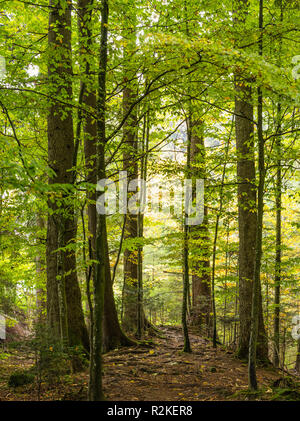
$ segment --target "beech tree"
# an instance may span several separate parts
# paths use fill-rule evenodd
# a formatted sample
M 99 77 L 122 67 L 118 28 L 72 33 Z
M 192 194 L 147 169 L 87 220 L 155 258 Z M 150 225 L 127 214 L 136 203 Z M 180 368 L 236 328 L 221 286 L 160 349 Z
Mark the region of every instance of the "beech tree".
M 299 167 L 299 8 L 295 2 L 207 1 L 181 0 L 144 2 L 137 0 L 76 0 L 52 0 L 48 3 L 7 0 L 1 3 L 0 24 L 0 312 L 13 320 L 21 319 L 32 338 L 23 345 L 35 359 L 30 375 L 36 376 L 37 397 L 48 400 L 44 390 L 54 366 L 62 382 L 74 378 L 74 371 L 81 370 L 82 391 L 91 401 L 103 400 L 115 386 L 108 380 L 102 385 L 103 361 L 109 361 L 104 371 L 109 379 L 116 367 L 116 358 L 128 360 L 127 350 L 139 363 L 145 354 L 153 362 L 179 348 L 186 352 L 186 364 L 196 364 L 198 352 L 208 354 L 208 364 L 212 369 L 216 347 L 229 362 L 231 353 L 248 362 L 249 390 L 259 389 L 256 362 L 273 363 L 278 374 L 293 369 L 300 370 L 299 341 L 295 335 L 294 321 L 299 309 L 298 205 L 297 174 Z M 196 180 L 204 179 L 204 218 L 199 224 L 189 225 L 183 186 L 187 179 L 194 181 L 189 205 L 195 205 L 197 196 Z M 125 170 L 129 184 L 139 177 L 147 182 L 147 190 L 131 185 L 120 198 Z M 104 197 L 106 204 L 116 203 L 115 209 L 103 212 L 99 205 Z M 189 375 L 180 358 L 177 373 Z M 0 363 L 12 358 L 0 350 Z M 16 348 L 16 358 L 24 357 L 22 346 Z M 0 398 L 11 396 L 1 385 Z M 99 186 L 108 178 L 111 189 Z M 239 375 L 228 370 L 228 377 L 234 379 Z M 141 387 L 134 379 L 131 390 Z M 5 369 L 10 372 L 14 356 Z M 139 193 L 138 206 L 131 206 Z M 139 379 L 140 371 L 130 373 Z M 243 361 L 236 361 L 243 371 Z M 147 199 L 145 210 L 140 206 Z
M 211 323 L 212 319 L 211 315 L 212 311 L 211 292 L 210 257 L 210 250 L 208 226 L 208 211 L 207 204 L 204 202 L 204 218 L 201 225 L 192 226 L 191 228 L 192 258 L 191 256 L 193 274 L 192 275 L 192 324 L 200 327 L 205 335 L 211 336 Z M 191 125 L 191 171 L 193 180 L 200 179 L 205 180 L 206 176 L 205 171 L 205 158 L 204 133 L 204 122 L 199 119 L 201 117 L 193 116 L 190 123 Z
M 256 229 L 256 197 L 254 145 L 254 122 L 251 81 L 238 71 L 235 77 L 235 87 L 237 94 L 235 100 L 235 122 L 237 157 L 237 174 L 238 188 L 239 226 L 239 301 L 240 331 L 238 355 L 243 358 L 247 358 L 249 348 L 251 317 L 252 295 L 255 259 Z M 267 346 L 262 313 L 262 302 L 260 298 L 259 311 L 259 343 L 262 346 L 258 347 L 260 358 L 267 358 Z M 239 25 L 239 29 L 245 23 L 247 12 L 248 0 L 242 0 L 235 3 L 236 11 L 235 25 Z M 239 38 L 239 43 L 243 42 L 243 38 Z
M 49 29 L 48 41 L 49 45 L 48 84 L 51 101 L 48 117 L 48 153 L 49 165 L 52 172 L 48 180 L 52 190 L 48 201 L 49 213 L 47 231 L 47 312 L 49 324 L 54 337 L 61 340 L 66 344 L 73 346 L 79 344 L 89 351 L 89 341 L 82 310 L 81 293 L 78 283 L 76 265 L 76 259 L 73 246 L 76 236 L 76 224 L 72 199 L 72 185 L 75 179 L 72 172 L 74 155 L 74 140 L 72 110 L 72 84 L 71 77 L 72 73 L 71 24 L 71 5 L 63 0 L 54 4 L 50 2 Z

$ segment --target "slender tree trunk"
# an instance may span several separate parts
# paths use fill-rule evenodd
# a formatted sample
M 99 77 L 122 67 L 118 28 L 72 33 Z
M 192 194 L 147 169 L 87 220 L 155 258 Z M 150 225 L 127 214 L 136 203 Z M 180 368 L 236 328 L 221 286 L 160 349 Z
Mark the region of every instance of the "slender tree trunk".
M 122 323 L 125 331 L 136 334 L 138 326 L 138 266 L 137 249 L 132 243 L 130 247 L 124 249 L 124 274 L 123 317 Z M 123 145 L 124 149 L 123 156 L 124 164 L 123 168 L 128 174 L 128 181 L 129 183 L 138 177 L 138 167 L 136 158 L 138 145 L 137 138 L 137 115 L 134 109 L 123 126 Z M 137 238 L 138 230 L 138 215 L 132 213 L 128 208 L 126 217 L 124 237 L 124 241 L 133 241 Z M 129 82 L 123 91 L 123 110 L 126 116 L 136 96 L 135 89 Z M 133 194 L 132 192 L 128 192 L 128 200 Z
M 225 321 L 227 314 L 227 293 L 228 289 L 227 282 L 228 273 L 230 262 L 229 254 L 228 250 L 229 240 L 229 220 L 227 226 L 226 240 L 226 244 L 225 261 L 225 275 L 224 290 L 225 294 L 224 305 L 224 311 L 223 315 L 224 317 L 224 321 Z M 223 339 L 223 345 L 226 345 L 226 325 L 224 322 Z
M 183 285 L 182 308 L 182 326 L 184 342 L 183 351 L 184 352 L 190 353 L 191 351 L 187 321 L 187 305 L 188 301 L 189 281 L 189 227 L 186 222 L 186 210 L 184 207 L 183 220 Z M 191 159 L 191 122 L 190 118 L 187 118 L 187 152 L 186 175 L 188 179 L 190 177 L 191 167 L 190 163 Z
M 84 135 L 84 145 L 87 182 L 95 186 L 87 190 L 88 216 L 89 246 L 89 258 L 95 261 L 97 215 L 95 203 L 96 199 L 97 167 L 96 163 L 97 143 L 97 121 L 92 117 L 91 113 L 95 113 L 97 107 L 95 81 L 91 73 L 90 66 L 92 54 L 92 33 L 91 22 L 93 9 L 92 8 L 93 0 L 79 0 L 78 7 L 78 15 L 79 39 L 81 44 L 81 48 L 85 53 L 84 58 L 90 58 L 85 61 L 82 66 L 85 71 L 82 84 L 84 88 L 82 102 L 87 112 L 84 115 L 84 123 L 83 127 Z M 105 223 L 105 238 L 106 256 L 105 271 L 106 275 L 104 304 L 103 327 L 103 351 L 106 352 L 120 346 L 131 345 L 135 343 L 127 338 L 121 330 L 116 309 L 111 278 L 106 229 L 106 221 Z M 95 278 L 95 265 L 92 265 L 91 277 Z M 94 323 L 91 323 L 91 336 L 93 333 Z
M 151 327 L 151 321 L 147 321 L 144 311 L 143 304 L 143 246 L 140 241 L 143 239 L 144 227 L 144 215 L 143 210 L 138 213 L 137 230 L 137 234 L 139 239 L 138 250 L 138 296 L 137 333 L 137 337 L 141 338 L 146 327 Z M 142 180 L 147 180 L 147 171 L 148 155 L 147 153 L 149 145 L 149 136 L 150 126 L 149 115 L 149 111 L 144 115 L 143 133 L 141 143 L 140 151 L 141 155 L 140 166 L 140 176 Z M 145 188 L 142 192 L 141 202 L 142 204 L 146 203 L 146 192 Z
M 102 387 L 102 350 L 111 349 L 118 346 L 117 341 L 123 341 L 125 345 L 133 344 L 123 334 L 119 326 L 113 294 L 109 260 L 106 220 L 106 214 L 97 214 L 97 220 L 96 243 L 96 266 L 94 282 L 94 316 L 93 359 L 90 365 L 89 400 L 98 401 L 104 399 Z M 102 0 L 101 5 L 101 32 L 99 62 L 98 91 L 98 99 L 97 103 L 98 119 L 97 129 L 98 133 L 97 158 L 97 176 L 100 180 L 105 178 L 105 159 L 106 125 L 105 113 L 106 103 L 106 89 L 107 55 L 108 23 L 109 9 L 107 0 Z M 112 333 L 108 334 L 111 328 Z
M 238 324 L 236 320 L 238 316 L 238 292 L 239 290 L 238 279 L 236 283 L 235 294 L 235 311 L 234 315 L 235 319 L 234 328 L 234 343 L 236 347 L 237 342 L 238 328 Z M 238 278 L 238 274 L 237 272 L 237 276 Z
M 223 206 L 223 192 L 227 161 L 230 141 L 231 136 L 231 132 L 226 145 L 225 152 L 225 159 L 223 168 L 221 186 L 219 204 L 219 208 L 216 219 L 214 236 L 212 262 L 213 260 L 212 269 L 212 297 L 213 319 L 213 347 L 216 348 L 217 346 L 217 323 L 216 319 L 217 317 L 216 313 L 215 294 L 215 270 L 216 262 L 217 244 L 219 224 L 219 221 L 222 214 Z M 227 271 L 227 250 L 226 252 L 226 273 Z M 227 237 L 227 247 L 228 245 L 228 239 L 229 231 Z M 225 298 L 225 308 L 226 306 L 226 296 Z M 225 332 L 224 335 L 225 338 Z
M 142 336 L 144 329 L 143 305 L 143 256 L 142 252 L 143 252 L 142 246 L 138 245 L 137 253 L 138 253 L 137 259 L 138 269 L 138 279 L 137 314 L 137 337 L 139 340 Z M 138 214 L 137 237 L 142 240 L 143 232 L 143 217 L 141 213 Z
M 45 327 L 46 317 L 46 301 L 45 278 L 45 267 L 46 265 L 44 253 L 41 253 L 36 256 L 36 272 L 38 280 L 38 287 L 36 291 L 36 299 L 37 315 L 36 319 L 37 327 L 37 334 L 40 334 L 42 329 Z M 42 216 L 38 215 L 37 218 L 37 227 L 41 236 L 41 231 L 45 231 L 44 230 L 46 226 L 45 220 Z
M 189 271 L 189 266 L 188 257 L 189 253 L 188 244 L 188 227 L 184 221 L 184 229 L 183 252 L 183 286 L 182 309 L 182 325 L 184 342 L 183 351 L 188 353 L 192 352 L 190 344 L 188 328 L 187 321 L 187 303 L 188 297 Z
M 97 261 L 95 271 L 95 276 L 93 280 L 94 288 L 94 306 L 93 353 L 93 358 L 90 364 L 89 400 L 94 401 L 99 401 L 104 399 L 102 387 L 102 362 L 103 330 L 104 298 L 106 281 L 107 247 L 106 218 L 105 214 L 97 214 L 97 223 L 95 252 Z M 97 104 L 98 118 L 97 128 L 98 132 L 97 159 L 97 175 L 100 180 L 105 178 L 105 152 L 106 130 L 105 110 L 106 106 L 106 84 L 107 62 L 108 17 L 109 15 L 108 0 L 101 0 L 101 26 L 98 81 L 98 100 Z
M 132 247 L 124 249 L 124 280 L 122 298 L 122 323 L 126 331 L 133 333 L 140 338 L 146 329 L 150 330 L 154 333 L 156 330 L 146 318 L 143 305 L 142 276 L 142 246 L 134 245 L 134 240 L 143 237 L 143 215 L 139 212 L 133 215 L 128 208 L 128 212 L 125 223 L 124 239 L 132 243 Z M 134 66 L 134 52 L 136 48 L 136 35 L 135 33 L 136 21 L 134 0 L 129 1 L 131 12 L 126 14 L 125 26 L 127 25 L 123 32 L 123 36 L 126 42 L 126 46 L 124 49 L 124 60 L 131 64 L 125 66 L 124 73 L 124 78 L 126 85 L 123 91 L 123 116 L 127 115 L 133 104 L 136 99 L 138 88 Z M 128 172 L 128 181 L 130 182 L 138 177 L 138 162 L 137 158 L 138 148 L 138 132 L 137 109 L 133 108 L 123 127 L 123 144 L 124 150 L 123 154 L 124 164 L 123 169 Z M 147 174 L 146 165 L 147 157 L 141 159 L 141 178 L 145 179 Z M 149 113 L 147 113 L 146 136 L 146 143 L 148 142 L 149 134 Z M 128 200 L 133 193 L 128 193 Z
M 281 273 L 281 185 L 282 181 L 281 168 L 281 140 L 279 135 L 277 138 L 277 163 L 276 186 L 276 246 L 275 269 L 275 280 L 274 309 L 274 346 L 273 350 L 274 362 L 275 367 L 279 367 L 280 343 L 280 295 Z M 280 123 L 281 106 L 278 103 L 278 118 Z M 280 133 L 281 127 L 279 122 L 278 130 Z
M 287 330 L 286 326 L 283 326 L 282 333 L 282 338 L 281 355 L 281 367 L 283 371 L 285 369 L 285 365 L 286 349 L 286 330 Z
M 106 260 L 105 269 L 106 273 L 105 294 L 104 310 L 103 331 L 103 351 L 106 352 L 117 348 L 121 346 L 131 346 L 136 345 L 136 342 L 126 336 L 121 328 L 118 318 L 118 316 L 114 298 L 111 275 L 109 258 L 108 245 L 106 240 Z M 106 225 L 105 225 L 105 237 L 107 240 Z
M 259 317 L 259 308 L 260 296 L 259 292 L 260 280 L 260 275 L 262 252 L 263 211 L 264 201 L 265 170 L 264 153 L 263 122 L 263 100 L 261 88 L 259 86 L 258 91 L 258 143 L 258 159 L 259 181 L 258 190 L 257 213 L 256 247 L 254 276 L 253 281 L 253 289 L 251 315 L 251 325 L 249 349 L 248 372 L 248 382 L 250 390 L 257 390 L 256 365 L 256 353 L 258 333 Z M 259 43 L 259 52 L 262 57 L 263 49 L 262 39 L 263 19 L 263 0 L 260 0 L 259 23 L 259 28 L 261 32 Z
M 97 121 L 91 115 L 91 113 L 96 114 L 97 105 L 95 84 L 96 80 L 91 74 L 92 52 L 92 28 L 93 0 L 78 0 L 77 8 L 78 26 L 78 38 L 79 42 L 81 78 L 80 95 L 82 98 L 81 105 L 84 109 L 82 113 L 84 146 L 85 166 L 86 181 L 94 187 L 87 189 L 86 197 L 87 203 L 88 227 L 88 233 L 87 237 L 84 229 L 84 244 L 83 249 L 86 260 L 85 248 L 87 239 L 88 245 L 88 254 L 89 260 L 96 261 L 96 235 L 97 217 L 95 204 L 96 200 L 97 166 L 96 162 L 97 144 Z M 95 264 L 91 264 L 86 270 L 86 293 L 89 311 L 90 363 L 90 368 L 94 363 L 93 347 L 94 327 L 94 314 L 91 291 L 91 279 L 95 285 L 96 268 Z M 85 229 L 83 213 L 82 218 L 83 227 Z M 77 133 L 78 141 L 80 133 Z
M 297 353 L 296 360 L 295 369 L 297 373 L 300 373 L 300 339 L 298 339 L 297 346 Z
M 274 366 L 279 368 L 280 358 L 280 299 L 281 277 L 281 259 L 282 255 L 281 248 L 281 204 L 282 200 L 281 196 L 282 188 L 281 159 L 281 136 L 278 135 L 276 139 L 277 167 L 275 192 L 276 212 L 276 245 L 275 268 L 275 280 L 274 303 L 274 343 L 273 350 Z M 277 130 L 279 134 L 281 132 L 281 104 L 279 101 L 277 108 Z M 281 62 L 282 44 L 282 40 L 280 37 L 279 50 L 279 66 Z M 282 24 L 283 18 L 283 5 L 280 1 L 280 21 Z

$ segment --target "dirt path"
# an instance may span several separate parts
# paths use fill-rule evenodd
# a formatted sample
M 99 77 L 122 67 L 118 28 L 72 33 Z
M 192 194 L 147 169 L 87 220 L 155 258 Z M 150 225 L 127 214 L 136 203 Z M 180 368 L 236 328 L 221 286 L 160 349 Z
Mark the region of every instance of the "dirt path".
M 238 391 L 247 389 L 247 365 L 234 358 L 233 353 L 227 353 L 221 349 L 214 350 L 210 343 L 194 335 L 190 335 L 191 345 L 193 350 L 192 354 L 185 354 L 181 352 L 183 345 L 181 329 L 175 328 L 164 328 L 163 333 L 167 339 L 154 339 L 159 345 L 151 349 L 145 348 L 122 350 L 121 353 L 116 351 L 109 353 L 105 358 L 105 367 L 104 384 L 106 395 L 110 400 L 155 400 L 159 401 L 170 400 L 234 400 L 233 395 Z M 279 376 L 273 369 L 258 369 L 258 380 L 261 386 L 268 388 Z
M 193 354 L 185 354 L 181 352 L 183 344 L 181 328 L 162 328 L 163 338 L 154 338 L 155 343 L 154 347 L 144 347 L 124 348 L 110 352 L 104 356 L 104 376 L 103 380 L 105 394 L 108 400 L 122 401 L 126 400 L 139 401 L 173 401 L 196 400 L 208 401 L 225 400 L 244 400 L 245 396 L 240 392 L 247 389 L 247 365 L 235 358 L 233 354 L 219 347 L 215 351 L 209 342 L 195 335 L 190 335 Z M 9 374 L 17 369 L 29 367 L 34 361 L 23 355 L 16 354 L 4 361 L 0 361 L 0 400 L 37 400 L 37 384 L 14 389 L 8 388 L 7 381 Z M 88 371 L 72 376 L 67 376 L 64 381 L 51 386 L 42 383 L 40 400 L 85 400 L 86 396 L 88 380 Z M 260 368 L 258 372 L 259 386 L 265 390 L 263 399 L 268 399 L 272 394 L 271 384 L 281 375 L 272 368 Z

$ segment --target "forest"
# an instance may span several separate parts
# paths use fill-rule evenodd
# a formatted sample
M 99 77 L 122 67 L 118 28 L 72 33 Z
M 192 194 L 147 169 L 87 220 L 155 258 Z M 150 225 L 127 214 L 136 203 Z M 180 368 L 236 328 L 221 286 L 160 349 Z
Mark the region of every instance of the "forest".
M 300 0 L 0 0 L 0 401 L 170 401 L 174 402 L 221 401 L 300 401 L 300 284 L 299 280 L 300 218 L 299 196 L 300 68 Z M 113 406 L 109 415 L 133 415 Z M 180 415 L 191 415 L 191 406 L 180 407 Z

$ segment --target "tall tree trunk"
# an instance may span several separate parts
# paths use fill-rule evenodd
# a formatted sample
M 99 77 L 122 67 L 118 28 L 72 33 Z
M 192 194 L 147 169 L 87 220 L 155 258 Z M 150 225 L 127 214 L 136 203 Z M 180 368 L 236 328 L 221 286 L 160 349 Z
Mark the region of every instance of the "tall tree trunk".
M 93 0 L 78 0 L 77 10 L 78 22 L 78 34 L 80 57 L 81 82 L 79 99 L 81 99 L 82 104 L 78 104 L 84 108 L 82 113 L 84 146 L 85 166 L 86 181 L 94 187 L 87 188 L 86 198 L 87 202 L 88 228 L 88 234 L 87 238 L 88 244 L 88 252 L 89 260 L 95 261 L 97 216 L 96 211 L 96 194 L 97 172 L 96 156 L 97 150 L 97 123 L 96 119 L 92 117 L 91 113 L 96 114 L 97 102 L 96 97 L 95 78 L 91 73 L 92 41 L 92 30 Z M 94 321 L 93 309 L 90 284 L 92 278 L 95 282 L 95 265 L 93 262 L 86 271 L 86 291 L 89 313 L 90 361 L 90 366 L 93 366 L 93 353 Z M 84 212 L 81 217 L 84 228 Z M 80 129 L 77 133 L 78 138 L 77 142 L 79 141 Z M 84 256 L 86 261 L 85 245 L 84 243 Z
M 50 210 L 48 219 L 47 234 L 47 308 L 48 322 L 54 338 L 68 340 L 69 346 L 82 345 L 87 351 L 89 347 L 88 335 L 84 320 L 81 299 L 81 293 L 77 277 L 75 253 L 73 249 L 56 251 L 59 247 L 63 249 L 73 244 L 76 237 L 76 224 L 71 190 L 66 194 L 65 189 L 59 189 L 55 188 L 53 193 L 54 199 L 49 199 L 48 204 Z M 50 94 L 52 98 L 48 118 L 48 155 L 49 165 L 53 172 L 49 178 L 49 184 L 63 184 L 70 185 L 73 181 L 73 175 L 71 170 L 73 165 L 74 143 L 72 109 L 59 101 L 72 101 L 72 80 L 71 25 L 71 5 L 62 0 L 55 7 L 50 0 L 49 32 L 48 36 L 49 54 L 48 74 Z M 61 206 L 56 202 L 57 197 L 61 201 Z
M 258 133 L 258 159 L 259 181 L 258 190 L 257 213 L 256 243 L 255 246 L 255 262 L 252 297 L 251 320 L 250 340 L 249 345 L 248 376 L 248 385 L 251 390 L 257 390 L 256 363 L 256 352 L 258 335 L 260 291 L 260 275 L 262 252 L 263 213 L 264 201 L 265 170 L 264 153 L 263 122 L 263 100 L 261 87 L 258 87 L 258 109 L 257 113 L 258 117 L 258 123 L 257 127 Z M 259 15 L 259 27 L 260 31 L 259 48 L 259 53 L 262 57 L 263 49 L 262 31 L 263 29 L 263 0 L 260 0 Z
M 93 313 L 94 317 L 93 342 L 93 359 L 90 364 L 89 400 L 96 401 L 104 399 L 102 387 L 102 352 L 103 348 L 110 349 L 117 346 L 117 340 L 123 344 L 129 345 L 133 343 L 127 339 L 121 330 L 118 321 L 113 294 L 111 277 L 109 259 L 106 222 L 106 214 L 97 214 L 97 220 L 96 243 L 96 264 L 94 282 L 94 309 Z M 105 154 L 106 132 L 106 119 L 105 115 L 106 101 L 106 89 L 107 55 L 108 22 L 109 10 L 107 0 L 102 0 L 101 5 L 101 32 L 99 62 L 98 91 L 98 99 L 97 103 L 98 119 L 97 129 L 98 133 L 97 158 L 97 176 L 100 180 L 105 178 Z M 113 329 L 113 334 L 108 335 L 109 329 Z
M 251 316 L 252 292 L 254 273 L 255 255 L 256 233 L 256 197 L 255 174 L 254 141 L 253 107 L 252 103 L 251 82 L 244 77 L 240 72 L 236 72 L 235 79 L 235 88 L 236 92 L 235 103 L 235 119 L 237 162 L 238 202 L 239 242 L 239 307 L 240 329 L 239 343 L 237 355 L 241 358 L 247 358 L 249 351 Z M 260 285 L 259 288 L 259 344 L 257 348 L 258 357 L 265 360 L 267 356 L 267 345 L 263 319 L 262 303 Z M 248 0 L 238 0 L 234 2 L 236 7 L 235 16 L 236 14 L 235 22 L 244 25 L 246 20 L 246 15 L 248 11 Z
M 188 289 L 189 281 L 189 264 L 188 257 L 189 259 L 188 239 L 188 235 L 189 231 L 184 219 L 184 223 L 183 254 L 183 286 L 182 309 L 182 326 L 184 342 L 183 351 L 184 352 L 190 353 L 191 351 L 187 321 L 187 313 L 188 293 L 189 287 Z
M 68 336 L 68 340 L 69 346 L 73 347 L 77 345 L 82 345 L 84 349 L 88 352 L 90 351 L 89 338 L 87 328 L 85 323 L 82 305 L 82 298 L 77 276 L 75 252 L 71 251 L 65 257 L 65 270 L 68 274 L 65 278 L 65 290 L 67 310 Z M 72 244 L 76 236 L 77 226 L 75 220 L 71 220 L 66 222 L 66 229 L 65 244 Z
M 137 318 L 138 314 L 138 263 L 137 252 L 136 247 L 132 246 L 124 249 L 124 287 L 123 304 L 124 308 L 122 324 L 124 328 L 127 332 L 136 333 L 138 322 Z M 124 164 L 123 168 L 128 174 L 128 183 L 138 177 L 138 169 L 136 157 L 137 155 L 137 118 L 136 111 L 133 111 L 124 125 L 123 132 L 123 141 L 124 151 L 123 156 Z M 137 238 L 138 224 L 138 216 L 134 214 L 128 209 L 128 213 L 126 216 L 124 236 L 125 242 L 129 240 L 133 241 Z M 132 87 L 126 86 L 123 92 L 123 109 L 124 115 L 126 115 L 135 97 Z M 128 192 L 128 199 L 134 193 Z
M 114 298 L 109 259 L 108 246 L 107 240 L 106 241 L 106 260 L 105 269 L 106 273 L 105 294 L 104 310 L 103 331 L 103 351 L 106 352 L 113 349 L 117 348 L 121 346 L 132 346 L 137 343 L 126 336 L 121 328 L 118 318 L 118 316 Z M 105 238 L 107 239 L 106 226 L 105 224 Z
M 123 305 L 123 313 L 122 322 L 125 330 L 141 337 L 145 329 L 151 326 L 145 317 L 143 305 L 142 280 L 142 248 L 134 244 L 135 240 L 143 235 L 143 218 L 140 212 L 132 214 L 129 208 L 125 221 L 124 240 L 132 243 L 129 247 L 124 249 L 124 268 Z M 124 59 L 126 64 L 124 70 L 124 78 L 126 85 L 123 91 L 123 116 L 127 115 L 133 104 L 136 99 L 138 88 L 136 78 L 136 72 L 134 62 L 134 54 L 136 47 L 136 35 L 135 31 L 136 25 L 135 4 L 133 0 L 130 0 L 130 11 L 127 12 L 124 22 L 124 27 L 123 36 L 126 42 L 126 46 L 124 49 Z M 135 107 L 128 117 L 123 127 L 123 146 L 124 150 L 123 155 L 124 162 L 123 169 L 128 172 L 128 181 L 138 178 L 138 162 L 137 158 L 138 150 L 138 133 L 137 110 Z M 128 199 L 134 193 L 128 192 Z M 143 170 L 143 164 L 141 164 L 141 173 Z
M 223 192 L 227 161 L 232 129 L 228 138 L 227 143 L 225 149 L 224 163 L 222 175 L 219 204 L 219 209 L 217 213 L 215 227 L 213 246 L 212 261 L 212 274 L 211 278 L 212 288 L 211 286 L 212 294 L 212 299 L 213 321 L 213 330 L 212 334 L 213 338 L 213 347 L 216 348 L 217 344 L 217 317 L 216 313 L 215 292 L 215 280 L 216 264 L 217 246 L 219 223 L 219 221 L 222 215 L 223 205 Z M 226 272 L 225 276 L 227 277 L 227 267 L 228 247 L 229 227 L 228 223 L 227 239 L 226 254 Z M 225 296 L 224 316 L 226 316 L 226 294 Z M 224 324 L 224 341 L 225 339 L 225 322 Z M 225 291 L 227 284 L 225 278 Z
M 92 51 L 92 32 L 91 23 L 93 9 L 92 8 L 93 0 L 79 0 L 78 5 L 78 23 L 81 47 L 85 54 L 85 58 L 89 57 L 82 69 L 86 70 L 83 79 L 89 79 L 82 83 L 84 90 L 82 100 L 83 105 L 88 112 L 84 113 L 84 123 L 83 127 L 84 135 L 84 145 L 87 182 L 96 187 L 97 179 L 97 167 L 96 163 L 97 143 L 97 122 L 90 113 L 95 113 L 97 107 L 96 102 L 96 91 L 94 78 L 91 74 L 90 66 Z M 103 325 L 103 351 L 106 352 L 123 345 L 132 345 L 135 343 L 125 336 L 121 329 L 116 309 L 110 270 L 106 226 L 105 227 L 105 245 L 106 249 L 105 278 L 104 306 Z M 87 191 L 88 212 L 89 248 L 90 259 L 95 260 L 97 215 L 95 203 L 96 199 L 96 191 L 94 186 Z M 95 265 L 92 265 L 91 277 L 95 278 Z M 92 330 L 95 324 L 91 323 L 91 337 L 93 334 Z
M 183 285 L 182 308 L 182 325 L 184 344 L 183 348 L 183 352 L 191 353 L 191 350 L 187 321 L 187 306 L 188 302 L 189 282 L 189 227 L 186 220 L 186 210 L 184 207 L 183 220 Z M 188 117 L 186 121 L 187 131 L 187 152 L 186 173 L 186 177 L 189 178 L 191 171 L 191 121 Z
M 276 212 L 276 245 L 275 268 L 275 273 L 274 310 L 274 334 L 273 357 L 274 366 L 279 368 L 280 358 L 280 300 L 281 278 L 281 259 L 282 255 L 281 248 L 281 225 L 282 185 L 281 162 L 281 137 L 279 134 L 276 139 L 277 168 L 275 192 Z M 281 104 L 279 100 L 277 108 L 277 132 L 281 133 Z M 279 47 L 279 66 L 281 63 L 282 43 L 282 39 L 280 36 Z M 283 5 L 281 0 L 280 5 L 280 21 L 282 24 L 283 18 Z
M 97 263 L 95 269 L 95 276 L 93 280 L 94 292 L 94 322 L 92 351 L 93 357 L 90 363 L 90 378 L 88 395 L 90 401 L 99 401 L 104 399 L 102 387 L 102 362 L 103 330 L 104 298 L 105 291 L 106 277 L 107 249 L 106 214 L 97 214 L 97 223 L 95 251 Z M 101 26 L 98 83 L 98 100 L 97 104 L 98 120 L 97 128 L 98 134 L 97 157 L 97 175 L 100 180 L 105 178 L 105 157 L 106 125 L 105 113 L 106 105 L 106 84 L 107 62 L 108 19 L 109 15 L 108 0 L 101 0 Z
M 190 227 L 190 244 L 192 252 L 191 262 L 192 278 L 192 308 L 191 323 L 199 328 L 201 332 L 208 336 L 211 336 L 211 286 L 210 263 L 210 253 L 208 227 L 208 216 L 207 207 L 205 204 L 204 209 L 204 218 L 202 224 Z M 205 179 L 205 151 L 203 131 L 203 122 L 196 117 L 192 116 L 190 120 L 191 142 L 190 161 L 190 173 L 194 183 L 196 179 Z
M 137 260 L 138 268 L 138 297 L 137 332 L 137 336 L 140 340 L 144 331 L 147 327 L 151 327 L 151 321 L 146 320 L 143 304 L 143 246 L 139 240 L 137 253 L 138 252 Z M 149 138 L 150 126 L 150 114 L 148 109 L 144 117 L 143 131 L 140 148 L 141 157 L 140 162 L 140 176 L 142 180 L 147 181 L 148 157 Z M 140 240 L 143 239 L 144 229 L 144 210 L 143 209 L 138 213 L 137 230 L 137 235 Z M 146 192 L 145 188 L 142 192 L 141 201 L 142 204 L 146 203 Z
M 273 353 L 274 363 L 275 367 L 279 367 L 280 345 L 280 296 L 281 274 L 281 185 L 282 181 L 281 168 L 281 140 L 280 135 L 277 138 L 277 163 L 276 186 L 276 200 L 276 245 L 275 268 L 275 275 L 274 314 L 274 342 Z M 278 132 L 282 131 L 281 130 L 280 120 L 281 116 L 281 107 L 278 103 Z

